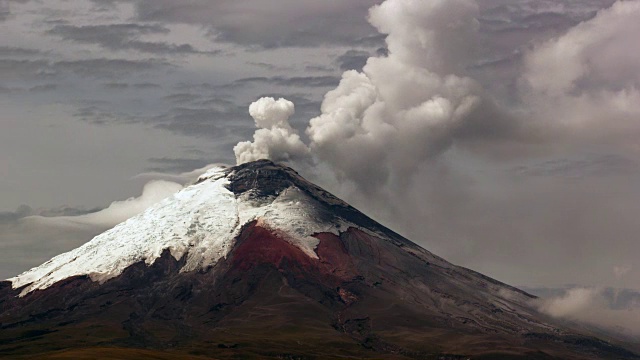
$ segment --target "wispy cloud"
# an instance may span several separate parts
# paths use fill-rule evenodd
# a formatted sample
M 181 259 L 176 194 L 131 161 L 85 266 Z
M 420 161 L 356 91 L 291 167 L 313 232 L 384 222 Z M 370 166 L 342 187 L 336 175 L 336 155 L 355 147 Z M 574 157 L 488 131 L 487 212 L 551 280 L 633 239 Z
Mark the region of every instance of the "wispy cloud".
M 173 44 L 165 42 L 140 40 L 141 36 L 152 34 L 167 34 L 171 31 L 166 27 L 157 24 L 151 25 L 142 25 L 134 23 L 123 23 L 121 24 L 91 25 L 76 26 L 72 25 L 58 25 L 49 30 L 47 34 L 58 36 L 66 40 L 88 44 L 95 44 L 110 50 L 134 50 L 139 52 L 155 54 L 217 54 L 221 52 L 220 50 L 212 51 L 203 51 L 195 49 L 191 44 Z
M 297 87 L 299 88 L 314 87 L 328 88 L 336 86 L 340 81 L 340 77 L 330 76 L 295 76 L 291 77 L 281 76 L 275 76 L 271 77 L 254 77 L 237 79 L 234 82 L 222 87 L 227 87 L 250 86 L 251 84 L 260 83 L 271 85 L 287 87 Z
M 178 23 L 200 24 L 209 28 L 212 36 L 218 41 L 229 42 L 245 46 L 267 48 L 297 46 L 308 47 L 330 44 L 348 44 L 361 43 L 375 33 L 373 29 L 366 21 L 368 7 L 380 2 L 380 0 L 357 0 L 346 2 L 319 3 L 307 0 L 300 1 L 280 0 L 267 3 L 257 0 L 250 0 L 240 3 L 229 0 L 213 2 L 202 0 L 192 0 L 181 2 L 179 7 L 169 0 L 136 1 L 138 19 L 146 21 L 160 21 Z

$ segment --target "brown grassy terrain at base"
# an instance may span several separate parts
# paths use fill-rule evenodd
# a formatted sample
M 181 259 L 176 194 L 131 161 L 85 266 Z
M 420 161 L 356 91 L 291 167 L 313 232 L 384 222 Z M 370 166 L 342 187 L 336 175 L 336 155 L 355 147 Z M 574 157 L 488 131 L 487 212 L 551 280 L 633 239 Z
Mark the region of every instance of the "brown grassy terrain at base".
M 16 360 L 21 359 L 28 360 L 32 359 L 55 360 L 121 360 L 125 359 L 140 360 L 203 360 L 215 360 L 215 358 L 204 356 L 199 356 L 183 354 L 176 352 L 159 351 L 139 349 L 111 348 L 106 347 L 104 348 L 97 348 L 75 349 L 25 356 L 16 358 Z

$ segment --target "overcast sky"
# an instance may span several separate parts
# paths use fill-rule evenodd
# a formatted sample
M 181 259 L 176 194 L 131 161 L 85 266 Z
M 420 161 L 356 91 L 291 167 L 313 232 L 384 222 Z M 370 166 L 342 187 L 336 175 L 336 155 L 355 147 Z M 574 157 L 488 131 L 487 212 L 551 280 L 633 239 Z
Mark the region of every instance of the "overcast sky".
M 380 0 L 218 0 L 165 0 L 0 0 L 0 279 L 12 276 L 78 245 L 180 188 L 209 163 L 231 163 L 261 155 L 288 161 L 304 175 L 419 244 L 453 262 L 516 285 L 557 286 L 565 284 L 640 288 L 640 187 L 639 140 L 640 130 L 640 6 L 638 1 L 588 0 L 391 0 L 369 12 Z M 263 97 L 286 98 L 296 110 L 289 119 L 289 102 L 283 102 L 286 114 L 279 123 L 253 121 L 248 105 Z M 271 114 L 268 102 L 259 111 Z

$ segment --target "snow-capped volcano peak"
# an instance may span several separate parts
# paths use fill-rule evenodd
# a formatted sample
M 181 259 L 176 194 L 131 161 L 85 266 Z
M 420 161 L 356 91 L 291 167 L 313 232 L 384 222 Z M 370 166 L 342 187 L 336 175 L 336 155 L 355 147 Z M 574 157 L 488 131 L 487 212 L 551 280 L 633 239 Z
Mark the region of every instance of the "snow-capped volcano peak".
M 381 358 L 396 358 L 398 354 L 419 354 L 435 358 L 440 356 L 425 352 L 424 344 L 434 345 L 445 354 L 459 352 L 463 343 L 465 352 L 491 358 L 486 345 L 509 354 L 521 354 L 527 358 L 598 359 L 639 359 L 635 354 L 602 341 L 564 330 L 564 326 L 538 313 L 531 295 L 478 273 L 451 264 L 388 229 L 305 179 L 289 168 L 264 160 L 227 168 L 214 168 L 179 192 L 76 249 L 55 258 L 0 285 L 0 354 L 21 354 L 28 345 L 39 350 L 43 343 L 58 354 L 59 348 L 132 344 L 161 348 L 169 343 L 172 351 L 181 347 L 191 354 L 194 349 L 216 358 L 221 354 L 261 358 L 290 353 L 291 334 L 295 330 L 306 350 L 315 340 L 314 353 L 323 358 L 322 349 L 349 346 L 353 355 L 369 358 L 378 352 Z M 227 340 L 256 346 L 227 347 Z M 541 346 L 549 347 L 548 354 L 540 352 Z
M 327 209 L 326 205 L 348 208 L 347 204 L 307 182 L 291 169 L 265 160 L 230 168 L 214 168 L 201 175 L 196 182 L 134 217 L 97 236 L 81 247 L 55 257 L 43 264 L 11 279 L 13 289 L 24 287 L 21 296 L 38 289 L 44 289 L 61 280 L 71 277 L 85 275 L 96 281 L 103 282 L 119 275 L 132 264 L 143 261 L 150 266 L 167 249 L 176 260 L 186 256 L 186 261 L 181 271 L 185 272 L 206 269 L 228 254 L 244 225 L 256 220 L 262 227 L 276 231 L 281 237 L 297 247 L 310 257 L 318 258 L 314 250 L 319 241 L 311 235 L 322 233 L 338 233 L 353 225 Z

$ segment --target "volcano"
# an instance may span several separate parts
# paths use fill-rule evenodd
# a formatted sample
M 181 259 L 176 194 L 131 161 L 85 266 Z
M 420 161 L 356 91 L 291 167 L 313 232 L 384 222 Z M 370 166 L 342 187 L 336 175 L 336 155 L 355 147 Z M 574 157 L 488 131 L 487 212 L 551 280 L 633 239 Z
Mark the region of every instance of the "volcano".
M 264 160 L 227 168 L 214 168 L 203 175 L 192 185 L 76 249 L 56 257 L 38 267 L 0 283 L 0 357 L 34 359 L 326 359 L 353 358 L 402 359 L 639 359 L 635 354 L 612 343 L 572 329 L 536 311 L 534 296 L 470 270 L 450 263 L 383 226 L 285 166 Z

